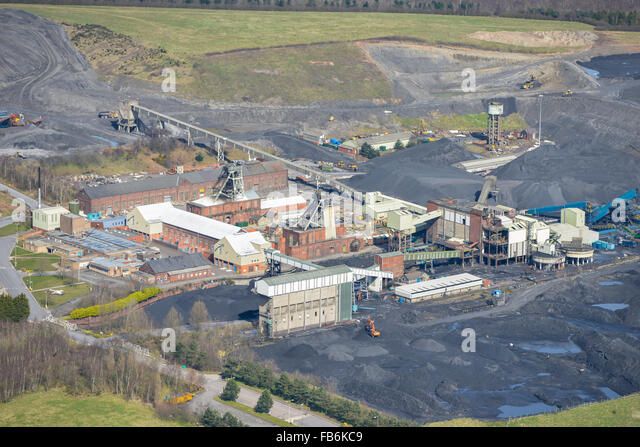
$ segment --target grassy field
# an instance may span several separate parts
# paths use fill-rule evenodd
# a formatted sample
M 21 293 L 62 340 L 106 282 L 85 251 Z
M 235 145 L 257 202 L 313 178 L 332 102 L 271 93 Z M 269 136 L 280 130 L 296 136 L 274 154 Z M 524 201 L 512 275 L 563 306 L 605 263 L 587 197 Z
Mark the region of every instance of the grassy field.
M 49 391 L 26 394 L 14 399 L 8 403 L 0 404 L 0 426 L 9 427 L 32 427 L 36 426 L 67 427 L 177 427 L 183 425 L 176 422 L 160 419 L 151 407 L 134 401 L 127 401 L 118 396 L 107 394 L 97 396 L 77 397 L 68 395 L 61 391 Z
M 31 227 L 25 223 L 14 222 L 5 226 L 0 228 L 0 237 L 4 237 L 29 230 Z
M 628 396 L 602 402 L 585 405 L 556 413 L 551 413 L 531 416 L 504 421 L 490 422 L 471 419 L 467 418 L 433 423 L 428 426 L 453 427 L 507 426 L 512 427 L 640 427 L 640 394 L 636 393 Z
M 391 87 L 375 64 L 367 60 L 362 50 L 357 45 L 342 43 L 290 48 L 279 48 L 256 51 L 245 51 L 204 57 L 194 64 L 194 79 L 185 88 L 187 93 L 198 96 L 209 95 L 217 100 L 239 102 L 305 103 L 317 100 L 347 100 L 365 98 L 392 98 Z
M 244 404 L 238 402 L 222 400 L 220 397 L 213 398 L 218 401 L 233 407 L 244 412 L 252 415 L 282 427 L 296 427 L 295 425 L 266 413 L 259 413 L 254 411 L 251 407 Z
M 12 262 L 14 265 L 17 270 L 24 269 L 31 271 L 38 272 L 46 272 L 55 271 L 58 269 L 54 264 L 60 263 L 60 257 L 57 255 L 46 253 L 30 253 L 27 255 L 22 255 L 16 256 Z
M 220 101 L 244 101 L 274 103 L 306 103 L 325 100 L 373 99 L 388 100 L 392 95 L 388 80 L 360 47 L 353 42 L 377 38 L 416 39 L 427 44 L 460 45 L 502 51 L 521 51 L 529 53 L 547 53 L 563 50 L 567 48 L 539 48 L 510 45 L 468 38 L 468 34 L 478 31 L 592 30 L 592 26 L 575 22 L 543 21 L 503 18 L 451 16 L 423 14 L 212 10 L 195 9 L 12 4 L 0 4 L 0 8 L 7 7 L 22 9 L 63 24 L 76 48 L 85 54 L 96 70 L 106 78 L 123 75 L 158 83 L 162 81 L 162 69 L 169 66 L 176 70 L 176 95 Z M 239 50 L 261 50 L 231 52 Z
M 47 304 L 48 307 L 54 307 L 91 292 L 91 286 L 85 282 L 81 281 L 77 281 L 71 278 L 55 276 L 31 276 L 24 279 L 26 285 L 32 288 L 33 294 L 41 305 Z M 63 295 L 58 295 L 50 294 L 47 298 L 47 289 L 52 288 L 65 291 Z
M 463 131 L 484 131 L 487 127 L 488 114 L 484 113 L 460 115 L 454 114 L 441 114 L 433 112 L 430 116 L 424 117 L 427 130 L 449 130 L 453 129 Z M 520 130 L 529 127 L 520 114 L 515 113 L 504 117 L 501 123 L 502 130 Z M 420 118 L 402 117 L 394 117 L 396 121 L 408 128 L 417 128 L 420 124 Z
M 16 207 L 12 205 L 14 198 L 7 193 L 3 191 L 4 192 L 0 192 L 0 217 L 10 216 Z
M 575 22 L 547 21 L 504 18 L 418 14 L 355 13 L 217 10 L 156 8 L 0 4 L 0 6 L 22 9 L 59 22 L 83 24 L 98 24 L 118 33 L 128 35 L 150 47 L 161 46 L 174 55 L 197 55 L 205 53 L 226 51 L 242 48 L 265 48 L 274 46 L 323 42 L 350 41 L 381 37 L 409 37 L 431 43 L 470 45 L 494 49 L 517 49 L 528 52 L 551 51 L 555 49 L 517 47 L 469 38 L 465 35 L 478 31 L 535 31 L 558 30 L 592 30 L 593 26 Z

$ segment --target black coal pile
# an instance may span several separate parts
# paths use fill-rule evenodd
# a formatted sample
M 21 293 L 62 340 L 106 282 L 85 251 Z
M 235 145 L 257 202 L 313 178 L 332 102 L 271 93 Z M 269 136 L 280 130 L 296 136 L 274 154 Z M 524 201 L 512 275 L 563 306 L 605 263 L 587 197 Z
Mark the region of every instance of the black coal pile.
M 454 163 L 475 158 L 473 154 L 450 140 L 445 139 L 435 142 L 422 144 L 396 152 L 369 161 L 362 167 L 368 174 L 360 176 L 355 176 L 344 182 L 350 186 L 363 191 L 381 191 L 389 195 L 417 203 L 424 203 L 429 199 L 445 197 L 467 198 L 472 199 L 477 191 L 481 189 L 483 182 L 482 178 L 451 166 Z
M 255 321 L 258 317 L 258 307 L 264 303 L 264 298 L 251 292 L 249 286 L 221 286 L 213 288 L 188 292 L 163 299 L 145 308 L 145 310 L 155 326 L 160 327 L 172 307 L 175 307 L 187 324 L 192 307 L 196 301 L 203 301 L 213 321 L 225 321 L 240 320 Z
M 606 56 L 600 56 L 593 58 L 587 62 L 578 62 L 578 64 L 590 69 L 598 71 L 600 78 L 627 78 L 640 79 L 640 53 L 632 54 L 618 54 Z
M 271 140 L 282 152 L 285 157 L 289 159 L 302 158 L 317 161 L 324 161 L 333 162 L 354 160 L 345 154 L 333 149 L 315 145 L 307 141 L 291 136 L 278 133 L 266 134 Z
M 538 149 L 527 153 L 496 170 L 499 181 L 500 199 L 505 204 L 521 208 L 588 200 L 606 203 L 623 193 L 640 185 L 640 146 L 637 142 L 640 135 L 640 115 L 635 107 L 615 102 L 599 100 L 585 95 L 571 98 L 544 97 L 542 137 L 553 141 L 556 145 L 544 144 Z M 539 111 L 537 101 L 518 105 L 528 122 L 536 122 Z M 508 186 L 500 183 L 504 180 L 511 181 Z

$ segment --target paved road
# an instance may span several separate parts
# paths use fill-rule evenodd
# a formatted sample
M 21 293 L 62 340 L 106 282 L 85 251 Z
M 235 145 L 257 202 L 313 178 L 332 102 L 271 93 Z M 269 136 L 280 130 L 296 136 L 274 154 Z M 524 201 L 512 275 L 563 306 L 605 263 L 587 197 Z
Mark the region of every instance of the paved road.
M 313 413 L 292 404 L 284 402 L 274 398 L 273 400 L 274 404 L 270 412 L 271 415 L 281 419 L 289 421 L 293 424 L 300 427 L 338 427 L 338 423 L 329 419 Z M 200 397 L 206 402 L 210 402 L 215 396 L 219 396 L 223 391 L 226 381 L 222 379 L 220 375 L 216 374 L 201 374 L 202 385 L 206 388 L 206 392 L 202 393 Z M 241 386 L 241 390 L 237 401 L 253 408 L 256 404 L 259 398 L 261 393 L 252 389 Z M 200 402 L 193 405 L 200 405 Z
M 7 293 L 13 296 L 23 293 L 28 297 L 30 306 L 30 312 L 29 321 L 39 321 L 47 317 L 47 312 L 43 309 L 35 299 L 24 283 L 21 274 L 15 270 L 9 259 L 12 250 L 15 245 L 17 237 L 16 235 L 7 236 L 0 239 L 0 283 L 7 289 Z
M 37 204 L 38 206 L 37 200 L 33 199 L 30 197 L 4 184 L 0 184 L 0 191 L 6 192 L 13 197 L 24 200 L 29 207 L 33 209 L 37 209 Z M 41 206 L 47 206 L 43 202 Z

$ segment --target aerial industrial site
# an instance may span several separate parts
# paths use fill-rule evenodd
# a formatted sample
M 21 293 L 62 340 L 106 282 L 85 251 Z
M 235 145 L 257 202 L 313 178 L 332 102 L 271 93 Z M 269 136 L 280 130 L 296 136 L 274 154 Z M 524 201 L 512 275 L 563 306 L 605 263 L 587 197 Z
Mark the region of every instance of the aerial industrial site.
M 289 12 L 145 7 L 0 4 L 4 46 L 0 46 L 0 300 L 0 375 L 0 426 L 159 426 L 352 428 L 378 426 L 640 426 L 640 197 L 640 37 L 632 10 L 623 13 L 629 30 L 563 15 L 564 19 L 473 17 L 473 28 L 454 13 Z M 243 30 L 236 37 L 221 31 L 226 24 L 257 23 L 277 16 L 294 21 L 306 14 L 333 18 L 340 39 L 314 28 L 297 29 L 295 36 L 262 34 L 266 43 L 250 45 L 258 30 Z M 429 20 L 450 20 L 467 34 L 428 34 Z M 215 38 L 205 45 L 181 22 L 197 18 Z M 185 41 L 154 40 L 157 30 L 185 26 Z M 351 17 L 371 18 L 372 30 L 352 36 Z M 389 32 L 385 16 L 400 28 L 408 20 L 407 35 Z M 91 412 L 107 401 L 111 409 L 100 415 Z

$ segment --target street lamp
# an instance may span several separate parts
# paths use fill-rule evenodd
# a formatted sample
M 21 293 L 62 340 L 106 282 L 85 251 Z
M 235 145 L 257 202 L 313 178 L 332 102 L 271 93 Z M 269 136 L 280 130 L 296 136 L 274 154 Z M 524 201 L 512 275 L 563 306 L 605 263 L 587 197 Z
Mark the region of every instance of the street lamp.
M 539 146 L 541 146 L 541 130 L 542 110 L 542 100 L 543 96 L 544 95 L 540 94 L 537 96 L 540 98 L 539 115 L 539 129 L 538 136 Z

